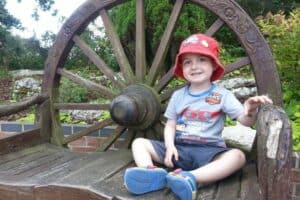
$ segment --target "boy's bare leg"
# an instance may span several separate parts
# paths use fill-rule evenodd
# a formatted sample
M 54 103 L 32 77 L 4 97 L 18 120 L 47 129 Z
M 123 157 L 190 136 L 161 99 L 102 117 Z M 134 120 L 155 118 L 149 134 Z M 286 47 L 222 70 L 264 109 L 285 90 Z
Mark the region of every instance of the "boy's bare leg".
M 132 144 L 132 149 L 133 157 L 135 162 L 138 167 L 143 167 L 152 166 L 154 161 L 161 163 L 161 162 L 151 143 L 148 139 L 140 138 L 138 138 L 134 140 Z
M 246 161 L 245 154 L 241 151 L 237 149 L 233 149 L 228 151 L 227 151 L 216 156 L 216 158 L 211 162 L 204 166 L 194 170 L 190 171 L 196 178 L 197 182 L 201 184 L 206 184 L 214 182 L 222 179 L 228 176 L 239 169 L 242 168 Z

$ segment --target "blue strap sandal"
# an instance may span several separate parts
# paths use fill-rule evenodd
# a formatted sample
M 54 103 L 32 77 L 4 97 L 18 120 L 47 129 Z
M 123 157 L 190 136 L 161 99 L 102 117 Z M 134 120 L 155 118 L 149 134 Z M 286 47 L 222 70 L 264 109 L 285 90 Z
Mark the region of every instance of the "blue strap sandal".
M 187 171 L 183 171 L 180 169 L 178 169 L 174 171 L 169 173 L 166 177 L 167 181 L 167 186 L 171 189 L 173 193 L 181 199 L 179 200 L 192 200 L 196 199 L 197 186 L 195 177 L 194 176 L 194 175 Z
M 154 166 L 150 166 L 145 168 L 141 167 L 135 167 L 126 169 L 124 176 L 124 184 L 128 191 L 132 193 L 137 195 L 146 193 L 159 190 L 164 188 L 166 185 L 166 176 L 168 173 L 165 169 Z

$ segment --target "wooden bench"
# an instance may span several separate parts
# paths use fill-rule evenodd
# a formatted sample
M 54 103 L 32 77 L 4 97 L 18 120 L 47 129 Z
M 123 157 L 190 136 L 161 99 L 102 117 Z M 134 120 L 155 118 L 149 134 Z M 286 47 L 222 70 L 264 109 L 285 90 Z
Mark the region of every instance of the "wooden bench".
M 123 185 L 122 175 L 126 168 L 134 165 L 130 151 L 126 148 L 115 151 L 110 150 L 110 146 L 126 131 L 124 146 L 128 148 L 135 137 L 143 137 L 160 139 L 162 135 L 164 120 L 162 116 L 168 100 L 173 91 L 178 88 L 169 88 L 168 84 L 173 78 L 172 70 L 161 70 L 172 39 L 172 34 L 176 28 L 175 24 L 183 7 L 187 1 L 182 0 L 170 1 L 174 6 L 168 23 L 150 68 L 146 64 L 144 0 L 136 0 L 136 41 L 135 66 L 131 66 L 122 44 L 114 29 L 114 26 L 108 14 L 108 10 L 124 2 L 120 0 L 88 0 L 68 19 L 57 36 L 46 60 L 42 90 L 41 94 L 25 101 L 7 105 L 0 106 L 0 116 L 12 114 L 33 106 L 37 108 L 36 128 L 4 139 L 0 140 L 0 199 L 50 199 L 62 200 L 73 199 L 176 199 L 168 189 L 139 196 L 130 195 Z M 259 95 L 268 93 L 275 105 L 269 105 L 260 109 L 257 124 L 257 136 L 252 156 L 248 156 L 247 165 L 241 170 L 229 177 L 216 183 L 200 188 L 197 199 L 250 199 L 278 200 L 287 199 L 300 199 L 292 193 L 292 183 L 300 181 L 298 170 L 292 168 L 292 141 L 290 124 L 286 114 L 280 107 L 282 103 L 281 88 L 274 61 L 268 46 L 255 24 L 239 5 L 232 0 L 213 1 L 203 0 L 189 1 L 198 6 L 203 7 L 216 15 L 217 19 L 205 33 L 212 36 L 223 26 L 228 26 L 236 35 L 241 45 L 245 50 L 246 56 L 225 67 L 226 73 L 250 64 L 253 70 Z M 115 74 L 87 43 L 82 40 L 80 36 L 84 28 L 100 15 L 118 62 L 123 79 L 118 78 Z M 62 109 L 105 110 L 110 111 L 111 118 L 96 123 L 87 128 L 68 136 L 64 136 L 59 114 Z M 64 68 L 67 57 L 75 44 L 113 84 L 114 90 L 70 72 Z M 107 99 L 110 103 L 99 104 L 79 103 L 66 103 L 58 101 L 60 82 L 62 76 L 96 93 L 100 97 Z M 116 124 L 115 130 L 94 153 L 75 153 L 65 148 L 68 143 L 112 124 Z
M 133 166 L 132 156 L 130 150 L 123 149 L 112 151 L 88 153 L 76 153 L 64 148 L 42 141 L 39 130 L 19 134 L 0 140 L 1 153 L 0 160 L 0 199 L 9 199 L 13 200 L 30 199 L 130 199 L 176 199 L 168 189 L 140 196 L 136 196 L 129 194 L 123 184 L 123 176 L 124 170 L 128 167 Z M 258 122 L 257 153 L 257 160 L 249 160 L 246 166 L 241 170 L 229 177 L 214 184 L 200 188 L 197 199 L 218 199 L 223 200 L 228 199 L 232 200 L 237 199 L 287 199 L 291 198 L 292 181 L 299 181 L 299 174 L 296 169 L 292 169 L 291 154 L 290 148 L 291 136 L 288 119 L 283 110 L 278 107 L 272 106 L 266 106 L 261 109 Z M 293 177 L 289 178 L 291 174 Z

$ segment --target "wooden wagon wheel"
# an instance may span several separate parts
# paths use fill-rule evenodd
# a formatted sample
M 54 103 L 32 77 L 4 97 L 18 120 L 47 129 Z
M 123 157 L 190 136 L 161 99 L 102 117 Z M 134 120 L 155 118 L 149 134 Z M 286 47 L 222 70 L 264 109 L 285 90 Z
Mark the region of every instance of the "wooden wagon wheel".
M 111 20 L 108 15 L 108 10 L 127 1 L 121 0 L 109 0 L 105 1 L 89 0 L 79 7 L 66 22 L 59 33 L 46 61 L 42 92 L 49 94 L 51 102 L 52 134 L 52 142 L 62 145 L 102 128 L 114 124 L 118 125 L 101 149 L 106 150 L 127 129 L 128 145 L 137 134 L 143 132 L 147 137 L 154 133 L 154 136 L 160 135 L 162 130 L 161 116 L 164 110 L 164 103 L 170 96 L 173 90 L 165 90 L 173 75 L 171 70 L 164 74 L 159 74 L 167 51 L 177 22 L 183 6 L 187 1 L 213 12 L 218 18 L 205 33 L 212 36 L 223 26 L 227 26 L 235 33 L 247 56 L 227 66 L 226 73 L 248 65 L 252 66 L 259 94 L 269 94 L 275 103 L 282 104 L 280 83 L 270 49 L 255 24 L 239 5 L 232 0 L 193 0 L 189 1 L 181 0 L 173 1 L 173 9 L 150 68 L 146 67 L 144 0 L 136 0 L 136 66 L 130 66 L 129 62 Z M 114 73 L 98 55 L 81 39 L 80 35 L 90 22 L 100 15 L 111 43 L 124 80 L 116 77 Z M 58 117 L 59 109 L 93 109 L 110 110 L 111 118 L 98 123 L 70 136 L 65 138 Z M 64 67 L 67 57 L 74 45 L 80 48 L 85 55 L 98 67 L 101 72 L 107 76 L 119 91 L 115 93 L 108 88 L 67 71 Z M 96 92 L 102 97 L 110 100 L 111 104 L 76 104 L 58 103 L 58 91 L 61 77 L 65 77 L 78 84 Z

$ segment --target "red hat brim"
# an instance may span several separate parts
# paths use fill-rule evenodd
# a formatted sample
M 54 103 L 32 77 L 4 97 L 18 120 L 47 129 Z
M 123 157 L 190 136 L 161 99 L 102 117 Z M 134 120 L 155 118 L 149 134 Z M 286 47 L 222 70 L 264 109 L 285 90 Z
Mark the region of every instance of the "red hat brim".
M 179 53 L 177 54 L 174 69 L 174 74 L 180 78 L 184 80 L 186 80 L 184 77 L 182 69 L 181 59 L 182 55 L 189 53 L 195 53 L 201 55 L 207 56 L 213 59 L 213 60 L 217 66 L 217 67 L 213 73 L 211 79 L 212 82 L 216 80 L 221 79 L 224 73 L 224 67 L 219 60 L 209 49 L 205 48 L 206 47 L 200 48 L 198 47 L 197 49 L 193 48 L 187 48 Z

